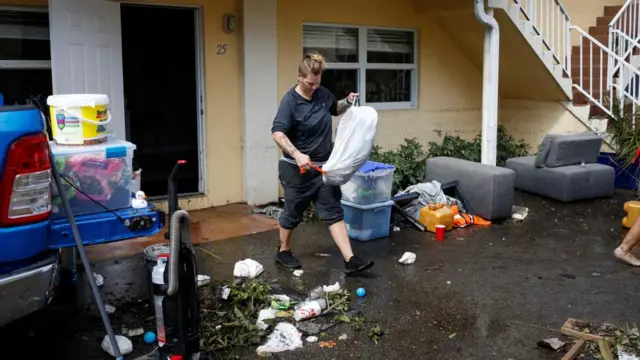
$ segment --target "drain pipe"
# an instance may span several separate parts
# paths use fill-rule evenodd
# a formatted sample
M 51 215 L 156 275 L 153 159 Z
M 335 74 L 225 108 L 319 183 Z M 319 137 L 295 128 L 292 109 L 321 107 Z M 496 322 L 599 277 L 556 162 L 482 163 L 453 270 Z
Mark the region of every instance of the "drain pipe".
M 475 0 L 475 14 L 480 23 L 486 26 L 485 30 L 484 45 L 483 76 L 482 130 L 481 163 L 496 166 L 497 148 L 498 103 L 499 49 L 499 26 L 493 15 L 493 9 L 485 10 L 484 0 Z

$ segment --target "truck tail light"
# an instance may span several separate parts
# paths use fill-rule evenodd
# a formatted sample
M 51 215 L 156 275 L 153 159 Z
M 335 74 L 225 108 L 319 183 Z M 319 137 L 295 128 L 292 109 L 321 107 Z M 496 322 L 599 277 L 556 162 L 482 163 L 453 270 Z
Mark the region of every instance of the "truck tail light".
M 0 226 L 14 226 L 41 221 L 50 216 L 52 210 L 51 175 L 50 151 L 47 137 L 45 133 L 40 133 L 23 137 L 15 141 L 10 147 L 8 151 L 4 170 L 0 176 Z

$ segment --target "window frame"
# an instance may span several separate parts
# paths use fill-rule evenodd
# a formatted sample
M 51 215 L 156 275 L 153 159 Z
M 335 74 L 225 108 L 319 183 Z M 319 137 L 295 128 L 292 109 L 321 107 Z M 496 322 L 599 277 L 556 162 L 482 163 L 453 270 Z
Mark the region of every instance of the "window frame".
M 12 60 L 0 59 L 0 70 L 36 70 L 51 69 L 51 60 Z M 48 7 L 36 6 L 22 6 L 0 5 L 0 11 L 9 11 L 32 12 L 50 13 Z M 50 30 L 50 23 L 49 25 L 49 32 Z M 50 35 L 49 40 L 50 42 Z
M 358 62 L 350 63 L 345 63 L 327 62 L 327 69 L 340 70 L 358 70 L 358 89 L 354 89 L 354 92 L 360 92 L 360 104 L 370 106 L 377 110 L 409 110 L 418 108 L 419 88 L 418 84 L 419 74 L 419 64 L 420 62 L 418 50 L 419 38 L 419 33 L 417 29 L 393 27 L 361 25 L 352 25 L 339 23 L 317 22 L 303 22 L 300 29 L 301 33 L 301 54 L 304 54 L 304 25 L 324 27 L 334 27 L 356 29 L 358 30 L 358 49 L 357 47 Z M 413 50 L 414 64 L 370 63 L 367 62 L 367 35 L 369 30 L 385 30 L 409 32 L 413 34 Z M 407 102 L 395 102 L 367 103 L 366 98 L 366 70 L 412 70 L 411 80 L 411 101 Z

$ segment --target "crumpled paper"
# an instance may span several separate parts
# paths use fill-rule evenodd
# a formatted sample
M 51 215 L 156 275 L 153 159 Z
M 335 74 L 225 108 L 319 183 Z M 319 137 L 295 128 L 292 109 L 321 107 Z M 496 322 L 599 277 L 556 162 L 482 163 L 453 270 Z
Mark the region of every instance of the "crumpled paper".
M 302 335 L 295 326 L 287 322 L 282 322 L 277 325 L 272 333 L 268 338 L 266 343 L 257 348 L 257 353 L 258 355 L 270 353 L 275 353 L 294 350 L 303 346 Z
M 416 254 L 411 252 L 405 252 L 402 256 L 398 261 L 403 264 L 413 264 L 416 260 Z
M 269 324 L 265 323 L 265 320 L 274 319 L 276 318 L 276 314 L 275 310 L 268 308 L 269 309 L 264 309 L 260 311 L 256 322 L 256 325 L 259 329 L 264 331 L 264 330 L 268 329 L 269 325 Z
M 246 278 L 254 278 L 261 274 L 264 270 L 264 268 L 261 264 L 254 260 L 250 259 L 244 259 L 246 260 L 239 261 L 235 264 L 234 269 L 234 273 L 233 271 L 235 277 Z
M 132 342 L 126 337 L 121 335 L 115 335 L 116 341 L 121 354 L 123 356 L 128 354 L 132 352 L 133 348 Z M 116 356 L 110 340 L 108 335 L 105 336 L 101 344 L 102 349 L 113 357 L 115 358 Z

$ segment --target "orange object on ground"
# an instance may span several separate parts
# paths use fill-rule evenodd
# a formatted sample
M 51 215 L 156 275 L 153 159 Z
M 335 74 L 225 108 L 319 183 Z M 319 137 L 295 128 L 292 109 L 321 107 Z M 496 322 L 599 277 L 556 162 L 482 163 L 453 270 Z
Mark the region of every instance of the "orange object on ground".
M 465 227 L 469 225 L 491 225 L 491 222 L 482 218 L 478 216 L 464 213 L 460 213 L 457 205 L 451 205 L 451 209 L 454 214 L 454 218 L 453 222 L 455 227 Z
M 454 214 L 452 210 L 443 204 L 436 205 L 430 204 L 429 206 L 423 207 L 420 211 L 420 215 L 419 222 L 426 227 L 427 231 L 435 233 L 437 225 L 444 225 L 446 230 L 452 230 L 454 223 Z
M 629 201 L 624 204 L 623 208 L 625 215 L 622 220 L 622 226 L 626 228 L 631 228 L 636 221 L 636 220 L 640 215 L 640 201 Z

